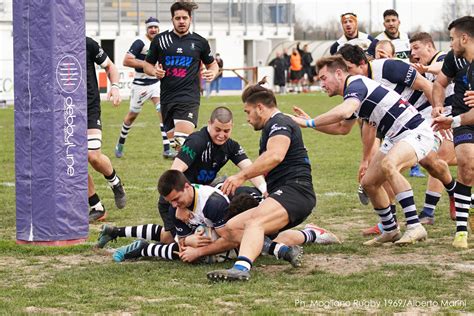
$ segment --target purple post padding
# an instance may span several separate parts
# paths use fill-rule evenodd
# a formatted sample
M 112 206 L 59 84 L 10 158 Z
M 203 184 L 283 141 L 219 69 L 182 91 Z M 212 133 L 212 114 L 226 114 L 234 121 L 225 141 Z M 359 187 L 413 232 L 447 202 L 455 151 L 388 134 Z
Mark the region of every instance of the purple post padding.
M 13 5 L 14 56 L 14 82 L 16 197 L 16 213 L 17 241 L 56 241 L 82 239 L 88 237 L 87 150 L 87 110 L 86 77 L 85 12 L 84 0 L 68 1 L 69 0 L 47 1 L 14 0 Z

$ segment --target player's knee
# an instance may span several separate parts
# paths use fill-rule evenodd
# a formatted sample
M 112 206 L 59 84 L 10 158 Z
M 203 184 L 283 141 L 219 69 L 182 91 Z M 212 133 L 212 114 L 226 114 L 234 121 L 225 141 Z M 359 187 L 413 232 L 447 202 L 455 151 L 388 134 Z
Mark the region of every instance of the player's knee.
M 100 163 L 100 159 L 101 151 L 99 150 L 89 150 L 88 153 L 88 162 L 93 166 L 94 166 Z
M 393 176 L 398 170 L 396 169 L 396 165 L 389 157 L 385 157 L 381 162 L 381 168 L 382 172 L 386 178 L 389 178 Z

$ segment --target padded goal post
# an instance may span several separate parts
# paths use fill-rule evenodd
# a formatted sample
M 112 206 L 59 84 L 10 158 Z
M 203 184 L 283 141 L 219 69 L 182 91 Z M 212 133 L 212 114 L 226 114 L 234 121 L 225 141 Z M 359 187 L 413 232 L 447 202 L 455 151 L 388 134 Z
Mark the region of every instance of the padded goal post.
M 87 155 L 87 110 L 86 77 L 85 14 L 84 0 L 68 1 L 69 0 L 46 1 L 14 0 L 13 5 L 14 62 L 15 173 L 16 179 L 16 215 L 17 243 L 32 243 L 52 245 L 60 245 L 81 242 L 88 237 Z

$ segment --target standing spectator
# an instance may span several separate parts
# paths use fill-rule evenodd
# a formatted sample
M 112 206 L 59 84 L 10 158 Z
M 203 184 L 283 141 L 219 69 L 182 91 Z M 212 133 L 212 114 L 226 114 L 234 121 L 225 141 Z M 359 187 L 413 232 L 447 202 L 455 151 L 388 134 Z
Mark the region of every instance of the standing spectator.
M 274 68 L 274 85 L 279 87 L 279 93 L 281 94 L 285 94 L 286 92 L 286 75 L 285 75 L 287 68 L 287 64 L 282 52 L 278 51 L 277 50 L 276 56 L 268 65 Z
M 304 92 L 309 91 L 309 87 L 314 81 L 313 77 L 314 73 L 312 69 L 311 62 L 312 64 L 313 60 L 311 53 L 310 53 L 308 48 L 308 44 L 304 44 L 303 49 L 300 49 L 300 44 L 298 41 L 297 48 L 298 51 L 301 56 L 302 60 L 303 73 L 302 74 L 304 82 L 303 85 L 307 88 L 304 88 Z
M 220 82 L 222 78 L 223 69 L 223 65 L 224 65 L 223 61 L 221 58 L 219 53 L 215 53 L 215 61 L 216 61 L 219 68 L 219 70 L 218 74 L 215 78 L 214 80 L 209 83 L 206 84 L 207 91 L 206 96 L 208 99 L 215 88 L 216 91 L 216 95 L 219 94 L 220 88 Z
M 303 68 L 302 64 L 302 60 L 301 56 L 296 48 L 294 48 L 290 57 L 290 80 L 294 88 L 295 93 L 296 92 L 300 92 L 301 88 L 300 83 L 301 85 L 302 72 Z

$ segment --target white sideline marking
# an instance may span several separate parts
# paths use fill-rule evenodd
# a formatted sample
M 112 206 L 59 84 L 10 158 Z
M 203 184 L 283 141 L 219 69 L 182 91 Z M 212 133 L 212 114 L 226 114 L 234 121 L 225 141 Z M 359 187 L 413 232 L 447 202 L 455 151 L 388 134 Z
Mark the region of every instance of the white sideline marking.
M 339 196 L 350 196 L 353 194 L 350 194 L 342 192 L 334 192 L 333 191 L 329 192 L 321 193 L 321 195 L 330 197 Z M 317 192 L 316 195 L 318 195 Z
M 13 182 L 1 182 L 0 184 L 1 186 L 10 187 L 15 187 L 15 183 Z

